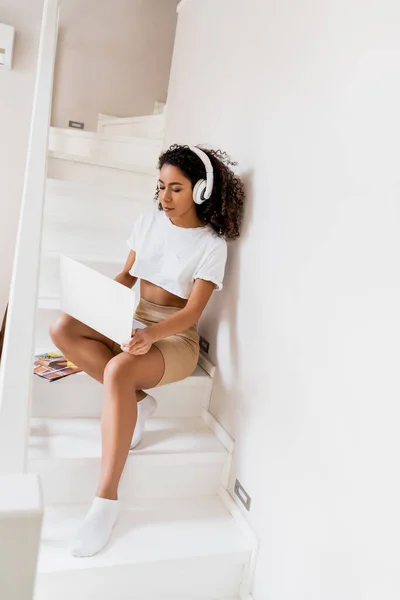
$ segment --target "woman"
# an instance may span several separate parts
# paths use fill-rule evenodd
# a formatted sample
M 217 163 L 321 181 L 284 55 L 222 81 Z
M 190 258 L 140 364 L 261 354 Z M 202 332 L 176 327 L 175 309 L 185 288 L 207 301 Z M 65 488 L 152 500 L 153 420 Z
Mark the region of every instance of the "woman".
M 102 468 L 97 494 L 72 547 L 74 556 L 93 556 L 107 544 L 118 515 L 118 485 L 130 449 L 140 442 L 145 420 L 155 411 L 156 400 L 142 391 L 189 377 L 196 367 L 199 353 L 199 340 L 196 325 L 214 290 L 222 289 L 227 251 L 226 240 L 236 239 L 239 235 L 244 199 L 243 184 L 229 168 L 233 164 L 224 152 L 174 145 L 161 155 L 159 161 L 160 176 L 156 196 L 160 210 L 139 218 L 128 241 L 129 254 L 122 272 L 115 279 L 131 289 L 140 278 L 140 301 L 134 317 L 147 327 L 132 330 L 132 338 L 121 346 L 67 315 L 63 315 L 51 328 L 51 339 L 66 356 L 92 377 L 104 384 L 105 400 L 102 418 Z

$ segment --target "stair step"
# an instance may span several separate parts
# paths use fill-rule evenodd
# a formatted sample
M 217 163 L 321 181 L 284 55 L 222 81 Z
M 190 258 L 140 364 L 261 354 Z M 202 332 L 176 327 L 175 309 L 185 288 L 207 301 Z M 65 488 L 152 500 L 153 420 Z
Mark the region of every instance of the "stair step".
M 170 594 L 168 593 L 161 596 L 157 593 L 157 595 L 142 595 L 128 596 L 129 600 L 241 600 L 240 596 L 220 596 L 199 594 L 201 595 L 186 594 L 177 596 L 176 593 Z M 34 600 L 47 600 L 47 595 L 43 592 L 35 595 Z M 111 597 L 115 600 L 120 600 L 121 596 L 115 594 Z M 90 600 L 96 600 L 99 598 L 97 590 L 95 597 L 91 597 Z M 109 600 L 108 596 L 105 600 Z M 87 600 L 88 596 L 84 598 Z M 102 596 L 100 596 L 100 600 L 101 600 Z M 126 596 L 121 597 L 125 598 Z
M 129 509 L 122 510 L 109 544 L 101 553 L 88 559 L 75 558 L 68 553 L 68 543 L 87 511 L 88 505 L 64 505 L 46 509 L 38 569 L 36 600 L 71 600 L 110 599 L 129 600 L 153 595 L 160 600 L 176 598 L 187 599 L 192 597 L 195 589 L 197 600 L 204 598 L 214 599 L 238 594 L 244 567 L 250 559 L 251 545 L 217 496 L 211 498 L 144 500 L 135 501 Z
M 121 228 L 125 230 L 126 225 L 132 229 L 134 222 L 139 214 L 156 210 L 156 204 L 154 200 L 154 194 L 135 194 L 111 193 L 92 186 L 85 185 L 79 182 L 48 179 L 46 186 L 45 221 L 48 223 L 57 222 L 71 223 L 72 225 L 85 224 L 89 226 L 108 227 L 110 231 Z
M 112 135 L 133 136 L 144 137 L 150 139 L 157 139 L 162 141 L 164 137 L 165 127 L 165 114 L 155 115 L 149 115 L 133 117 L 120 118 L 107 115 L 99 114 L 98 131 L 106 135 Z
M 50 153 L 48 159 L 48 169 L 47 174 L 49 178 L 72 181 L 81 182 L 97 187 L 101 187 L 106 191 L 127 193 L 142 194 L 153 196 L 156 188 L 157 174 L 156 169 L 146 169 L 133 165 L 123 165 L 106 161 L 96 161 L 76 156 L 57 153 Z
M 52 156 L 62 155 L 67 156 L 77 156 L 99 164 L 103 162 L 128 165 L 133 164 L 141 168 L 155 168 L 161 149 L 161 140 L 142 137 L 113 135 L 105 135 L 97 132 L 51 127 L 49 138 L 49 150 Z
M 49 383 L 37 376 L 33 376 L 33 390 L 32 417 L 47 418 L 100 418 L 102 409 L 103 395 L 103 386 L 85 373 L 78 373 L 61 380 Z M 199 417 L 204 409 L 208 409 L 213 379 L 198 365 L 195 372 L 189 377 L 181 381 L 156 388 L 151 391 L 158 401 L 158 408 L 155 414 L 156 417 Z M 36 355 L 55 349 L 50 341 L 47 346 L 36 348 Z
M 183 497 L 216 494 L 220 486 L 221 478 L 228 459 L 227 450 L 205 424 L 202 418 L 189 418 L 149 419 L 143 442 L 128 457 L 120 488 L 120 499 L 123 504 L 130 503 L 133 498 L 150 497 Z M 51 504 L 89 502 L 95 492 L 99 477 L 101 462 L 101 425 L 99 419 L 41 419 L 33 418 L 31 422 L 31 434 L 29 439 L 28 472 L 41 475 L 45 504 Z
M 84 223 L 77 223 L 73 225 L 67 222 L 62 222 L 50 223 L 44 221 L 42 242 L 43 252 L 72 255 L 77 254 L 88 260 L 95 259 L 108 262 L 118 262 L 123 266 L 129 253 L 129 249 L 126 242 L 130 235 L 133 227 L 134 219 L 128 221 L 117 230 L 108 227 L 106 223 L 101 227 L 97 227 L 89 226 Z
M 129 162 L 120 162 L 106 156 L 102 157 L 95 157 L 69 153 L 68 152 L 54 151 L 49 150 L 48 155 L 50 159 L 62 161 L 89 165 L 108 168 L 116 170 L 126 171 L 145 176 L 154 177 L 158 174 L 155 166 L 151 166 Z

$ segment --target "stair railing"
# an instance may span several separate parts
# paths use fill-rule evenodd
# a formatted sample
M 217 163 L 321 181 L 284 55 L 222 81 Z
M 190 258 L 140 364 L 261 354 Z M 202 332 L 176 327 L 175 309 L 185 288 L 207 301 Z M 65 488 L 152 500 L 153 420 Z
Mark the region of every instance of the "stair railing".
M 9 303 L 0 375 L 0 474 L 20 474 L 26 471 L 27 452 L 32 392 L 32 360 L 34 353 L 34 340 L 41 248 L 42 227 L 46 179 L 48 144 L 53 87 L 53 81 L 59 18 L 59 0 L 45 0 L 40 37 L 36 79 L 33 101 L 33 106 L 22 199 L 12 274 Z

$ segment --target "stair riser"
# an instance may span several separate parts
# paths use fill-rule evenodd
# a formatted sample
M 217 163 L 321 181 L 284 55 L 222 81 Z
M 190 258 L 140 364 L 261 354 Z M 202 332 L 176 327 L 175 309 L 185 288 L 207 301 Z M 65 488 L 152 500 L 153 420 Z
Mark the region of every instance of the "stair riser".
M 152 197 L 156 188 L 156 176 L 137 173 L 130 171 L 66 160 L 49 157 L 48 162 L 48 177 L 58 179 L 76 181 L 102 188 L 111 192 L 134 193 L 148 195 Z
M 151 456 L 131 453 L 126 464 L 119 490 L 121 504 L 128 506 L 130 501 L 137 498 L 170 498 L 195 497 L 216 494 L 220 486 L 222 469 L 227 459 L 222 453 L 211 453 L 207 456 L 195 454 L 183 454 Z M 101 463 L 100 458 L 68 458 L 70 459 L 32 460 L 28 462 L 28 472 L 38 474 L 41 479 L 45 505 L 68 503 L 90 503 L 96 491 L 99 479 Z
M 49 333 L 50 325 L 55 322 L 60 315 L 62 314 L 60 310 L 52 309 L 44 309 L 38 308 L 36 314 L 36 323 L 35 346 L 42 348 L 53 348 L 54 344 L 51 340 Z
M 120 272 L 127 259 L 129 252 L 129 248 L 126 242 L 132 232 L 133 220 L 129 220 L 124 223 L 119 225 L 118 229 L 108 228 L 104 227 L 100 229 L 95 228 L 87 230 L 83 224 L 79 229 L 66 223 L 59 222 L 50 224 L 46 222 L 44 224 L 42 242 L 44 252 L 51 253 L 55 255 L 64 254 L 73 257 L 78 257 L 79 260 L 92 260 L 110 262 L 116 262 L 116 268 L 115 275 Z
M 55 128 L 51 128 L 49 139 L 49 150 L 54 152 L 85 157 L 103 162 L 108 160 L 112 162 L 124 164 L 133 164 L 147 168 L 156 165 L 161 149 L 161 142 L 157 140 L 150 140 L 145 138 L 121 139 L 109 139 L 100 137 L 96 134 L 92 134 L 87 132 L 71 131 Z
M 238 593 L 243 567 L 249 556 L 237 554 L 218 557 L 201 557 L 191 560 L 172 560 L 140 565 L 120 565 L 97 570 L 89 568 L 71 572 L 44 574 L 38 574 L 35 600 L 89 600 L 109 600 L 114 597 L 120 600 L 130 600 L 144 598 L 154 595 L 158 600 L 187 600 L 194 596 L 192 591 L 196 590 L 196 599 L 217 600 L 221 597 L 231 597 Z M 91 559 L 76 559 L 81 561 Z
M 117 120 L 114 122 L 109 121 L 108 123 L 100 124 L 99 128 L 99 132 L 105 135 L 132 136 L 147 138 L 154 138 L 162 140 L 164 136 L 164 123 L 158 118 L 140 122 L 118 122 Z
M 90 227 L 99 227 L 105 229 L 125 231 L 127 224 L 131 230 L 135 221 L 141 213 L 155 211 L 156 204 L 151 196 L 145 194 L 142 200 L 136 201 L 129 198 L 120 198 L 105 194 L 96 198 L 94 194 L 81 195 L 78 190 L 67 197 L 55 194 L 46 194 L 45 219 L 46 223 L 58 222 L 82 225 L 86 224 Z
M 102 409 L 103 391 L 102 385 L 86 376 L 74 375 L 58 382 L 49 383 L 34 375 L 33 380 L 33 394 L 32 417 L 55 418 L 100 418 Z M 179 417 L 200 417 L 204 408 L 208 407 L 211 390 L 211 380 L 206 380 L 195 385 L 188 379 L 177 384 L 164 386 L 151 391 L 158 401 L 158 407 L 153 416 L 158 418 Z

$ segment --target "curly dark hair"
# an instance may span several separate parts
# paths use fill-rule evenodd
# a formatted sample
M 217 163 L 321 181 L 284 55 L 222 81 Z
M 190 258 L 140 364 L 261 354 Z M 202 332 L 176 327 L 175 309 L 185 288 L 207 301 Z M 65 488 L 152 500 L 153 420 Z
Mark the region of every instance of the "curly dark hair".
M 209 199 L 200 205 L 196 204 L 196 211 L 199 218 L 205 223 L 210 225 L 217 234 L 227 240 L 233 240 L 239 237 L 243 213 L 245 196 L 243 183 L 234 173 L 230 167 L 235 165 L 225 151 L 201 148 L 209 156 L 214 172 L 214 182 L 212 194 Z M 171 146 L 159 157 L 158 168 L 160 169 L 166 164 L 179 168 L 183 174 L 194 186 L 199 179 L 205 179 L 206 175 L 204 164 L 198 156 L 190 150 L 189 146 L 176 144 Z M 159 190 L 156 191 L 155 200 L 159 203 Z M 160 203 L 158 208 L 162 210 Z

